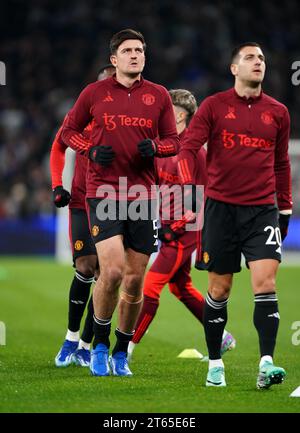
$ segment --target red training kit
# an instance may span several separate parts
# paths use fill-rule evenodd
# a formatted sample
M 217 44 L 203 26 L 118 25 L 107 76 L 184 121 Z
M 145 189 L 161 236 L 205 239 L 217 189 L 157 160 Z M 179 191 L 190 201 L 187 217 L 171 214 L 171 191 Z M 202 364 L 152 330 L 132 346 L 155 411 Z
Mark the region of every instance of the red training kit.
M 193 117 L 181 147 L 179 157 L 179 172 L 183 183 L 195 183 L 193 176 L 197 153 L 200 147 L 207 142 L 207 165 L 208 183 L 206 191 L 206 195 L 216 200 L 239 205 L 251 205 L 274 204 L 276 191 L 279 210 L 290 210 L 292 207 L 290 163 L 288 153 L 288 146 L 290 127 L 289 113 L 285 106 L 262 92 L 257 98 L 250 98 L 240 97 L 233 88 L 209 97 L 204 100 Z
M 156 156 L 165 157 L 177 154 L 179 139 L 177 135 L 171 99 L 166 89 L 162 86 L 153 83 L 142 78 L 128 88 L 119 83 L 113 76 L 108 79 L 90 84 L 83 90 L 74 106 L 68 114 L 62 130 L 62 140 L 73 149 L 84 154 L 91 145 L 111 145 L 115 153 L 115 158 L 110 166 L 104 167 L 96 163 L 90 162 L 88 171 L 87 184 L 87 198 L 101 197 L 97 194 L 97 188 L 102 185 L 110 185 L 114 187 L 115 191 L 119 192 L 119 177 L 126 177 L 128 188 L 138 184 L 144 186 L 150 199 L 151 185 L 155 185 L 155 178 L 154 163 L 152 158 L 142 158 L 137 147 L 138 143 L 147 138 L 154 140 L 157 149 Z M 93 120 L 94 124 L 90 140 L 85 139 L 82 133 L 87 124 Z

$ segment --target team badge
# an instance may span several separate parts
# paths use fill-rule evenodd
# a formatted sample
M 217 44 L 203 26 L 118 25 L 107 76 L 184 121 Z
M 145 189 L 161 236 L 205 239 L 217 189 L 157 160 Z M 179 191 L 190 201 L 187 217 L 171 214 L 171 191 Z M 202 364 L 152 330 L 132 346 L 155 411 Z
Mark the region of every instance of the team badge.
M 83 246 L 83 241 L 79 240 L 77 240 L 74 245 L 75 250 L 78 251 L 82 250 Z
M 204 252 L 203 255 L 203 262 L 206 264 L 209 262 L 210 258 L 209 254 L 206 252 Z
M 99 230 L 99 226 L 95 225 L 92 227 L 92 234 L 95 238 L 99 233 L 100 229 Z
M 273 121 L 273 116 L 271 112 L 267 111 L 261 114 L 261 118 L 262 122 L 266 125 L 271 125 Z
M 149 94 L 146 94 L 142 95 L 142 100 L 144 104 L 149 106 L 154 104 L 155 100 L 155 96 L 151 94 L 147 93 Z

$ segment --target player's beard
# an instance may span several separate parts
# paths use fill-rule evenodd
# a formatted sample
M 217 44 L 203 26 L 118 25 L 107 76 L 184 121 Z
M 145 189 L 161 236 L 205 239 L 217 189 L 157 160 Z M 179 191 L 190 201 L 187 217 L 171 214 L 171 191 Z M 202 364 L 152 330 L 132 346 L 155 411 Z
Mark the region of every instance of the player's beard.
M 139 77 L 143 70 L 142 66 L 138 71 L 127 71 L 126 73 L 127 77 L 131 79 L 135 79 Z
M 254 89 L 258 88 L 260 85 L 261 87 L 262 79 L 257 79 L 259 80 L 250 80 L 246 82 L 245 81 L 246 87 L 248 87 Z
M 131 79 L 134 79 L 139 77 L 141 73 L 142 72 L 130 72 L 126 73 L 127 77 Z

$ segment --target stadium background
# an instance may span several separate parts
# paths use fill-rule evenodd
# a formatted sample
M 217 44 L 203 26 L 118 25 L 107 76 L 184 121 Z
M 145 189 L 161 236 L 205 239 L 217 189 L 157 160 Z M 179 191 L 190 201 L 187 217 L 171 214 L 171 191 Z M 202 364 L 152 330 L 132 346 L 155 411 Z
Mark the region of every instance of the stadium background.
M 5 353 L 1 348 L 3 383 L 0 411 L 80 411 L 83 407 L 76 394 L 71 394 L 70 379 L 78 388 L 86 390 L 84 411 L 99 411 L 89 390 L 85 372 L 53 372 L 53 357 L 59 345 L 65 325 L 67 291 L 72 275 L 71 262 L 65 267 L 58 267 L 53 261 L 57 228 L 57 215 L 52 200 L 49 171 L 49 153 L 52 140 L 64 116 L 83 87 L 95 79 L 99 67 L 109 60 L 108 45 L 112 34 L 129 26 L 142 31 L 147 41 L 147 63 L 144 76 L 169 88 L 187 88 L 195 93 L 198 103 L 208 94 L 231 87 L 233 82 L 228 66 L 231 49 L 239 42 L 253 40 L 262 44 L 267 60 L 267 70 L 263 89 L 288 106 L 291 115 L 292 139 L 290 149 L 292 165 L 294 208 L 290 231 L 285 243 L 285 250 L 294 253 L 286 256 L 285 265 L 291 256 L 299 266 L 300 238 L 300 140 L 300 87 L 292 84 L 292 63 L 300 59 L 300 12 L 298 1 L 209 1 L 187 0 L 134 1 L 106 0 L 96 1 L 12 0 L 1 3 L 0 24 L 0 60 L 6 65 L 6 85 L 0 85 L 0 286 L 0 320 L 7 324 L 9 344 Z M 113 396 L 102 407 L 101 411 L 145 410 L 158 411 L 205 411 L 205 407 L 213 411 L 255 411 L 256 398 L 252 393 L 247 398 L 242 386 L 253 386 L 243 381 L 239 394 L 225 403 L 223 396 L 205 395 L 208 406 L 190 402 L 191 392 L 184 390 L 186 380 L 180 364 L 175 376 L 170 364 L 165 365 L 162 359 L 156 367 L 162 385 L 160 399 L 154 394 L 151 364 L 143 364 L 140 371 L 142 377 L 136 397 L 140 403 L 133 407 L 123 401 L 116 383 L 103 387 Z M 174 348 L 161 332 L 161 326 L 168 330 L 168 313 L 185 319 L 179 328 L 171 329 L 172 341 L 181 341 L 191 334 L 194 342 L 198 339 L 195 323 L 171 297 L 157 325 L 153 325 L 152 348 L 159 351 L 163 347 L 163 355 L 169 363 L 168 355 Z M 256 361 L 248 348 L 256 346 L 256 334 L 240 322 L 241 316 L 251 321 L 251 292 L 234 295 L 231 329 L 238 335 L 242 351 L 232 355 L 237 367 L 241 359 Z M 282 294 L 283 310 L 291 321 L 299 319 L 297 304 L 298 295 L 299 268 L 288 268 L 280 277 L 280 283 L 287 290 Z M 280 347 L 293 358 L 296 373 L 300 371 L 297 348 L 290 344 L 291 323 L 283 321 Z M 265 397 L 259 411 L 285 411 L 287 402 L 275 393 L 275 400 Z M 199 287 L 204 287 L 206 275 L 193 272 Z M 299 372 L 289 386 L 290 393 L 300 382 Z M 246 280 L 241 273 L 237 278 L 237 286 L 244 287 Z M 194 363 L 187 366 L 187 377 L 194 377 Z M 295 403 L 287 411 L 300 411 Z M 288 301 L 293 292 L 295 301 L 292 306 Z M 191 387 L 196 394 L 200 390 L 194 383 Z M 141 349 L 141 355 L 149 356 L 147 349 Z M 49 397 L 54 389 L 57 394 L 53 400 Z M 32 353 L 36 355 L 33 371 Z M 51 261 L 39 261 L 44 256 Z M 9 366 L 18 365 L 15 372 Z M 65 388 L 70 394 L 66 400 Z M 45 367 L 45 356 L 49 365 Z
M 267 58 L 267 68 L 264 90 L 288 106 L 291 114 L 292 138 L 300 138 L 300 86 L 293 86 L 291 80 L 293 62 L 300 59 L 299 44 L 300 34 L 298 1 L 290 1 L 285 3 L 270 1 L 257 2 L 187 1 L 142 1 L 142 9 L 136 1 L 57 1 L 53 0 L 29 1 L 12 0 L 3 4 L 0 17 L 1 38 L 0 43 L 0 60 L 6 64 L 6 85 L 0 88 L 0 254 L 53 254 L 55 247 L 55 216 L 49 180 L 49 151 L 54 135 L 64 116 L 83 87 L 96 78 L 98 67 L 109 60 L 108 46 L 111 35 L 122 28 L 133 27 L 142 30 L 148 44 L 145 77 L 171 88 L 184 87 L 194 92 L 198 102 L 211 93 L 228 88 L 232 85 L 232 78 L 228 68 L 229 55 L 233 46 L 245 40 L 255 40 L 262 44 Z M 300 249 L 300 222 L 295 219 L 300 216 L 300 166 L 299 143 L 291 145 L 293 165 L 293 184 L 295 211 L 289 236 L 285 248 Z

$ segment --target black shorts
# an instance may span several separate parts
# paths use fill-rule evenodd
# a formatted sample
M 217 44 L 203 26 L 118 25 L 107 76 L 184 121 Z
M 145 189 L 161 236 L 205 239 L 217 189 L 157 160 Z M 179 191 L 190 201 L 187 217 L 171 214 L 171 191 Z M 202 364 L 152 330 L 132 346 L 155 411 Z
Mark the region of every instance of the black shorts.
M 69 211 L 69 227 L 70 241 L 72 250 L 74 266 L 75 266 L 75 260 L 79 257 L 90 255 L 97 255 L 96 249 L 93 241 L 90 234 L 88 219 L 88 215 L 84 209 L 71 208 Z
M 234 273 L 241 271 L 241 252 L 245 256 L 246 264 L 249 262 L 264 259 L 275 259 L 281 262 L 281 239 L 278 221 L 278 209 L 273 205 L 267 205 L 245 206 L 229 204 L 208 198 L 205 205 L 204 220 L 202 235 L 201 261 L 196 262 L 196 268 L 211 271 L 220 274 Z
M 87 201 L 89 209 L 89 213 L 91 232 L 92 238 L 95 244 L 101 241 L 117 235 L 123 235 L 123 241 L 125 249 L 130 248 L 137 252 L 149 255 L 157 251 L 158 242 L 157 227 L 157 219 L 152 215 L 156 215 L 156 200 L 146 200 L 140 201 L 140 207 L 146 211 L 142 214 L 149 217 L 146 219 L 140 218 L 134 219 L 130 216 L 132 207 L 137 205 L 133 202 L 121 201 L 116 201 L 112 202 L 115 210 L 113 214 L 104 213 L 98 209 L 103 209 L 104 199 L 90 198 Z

